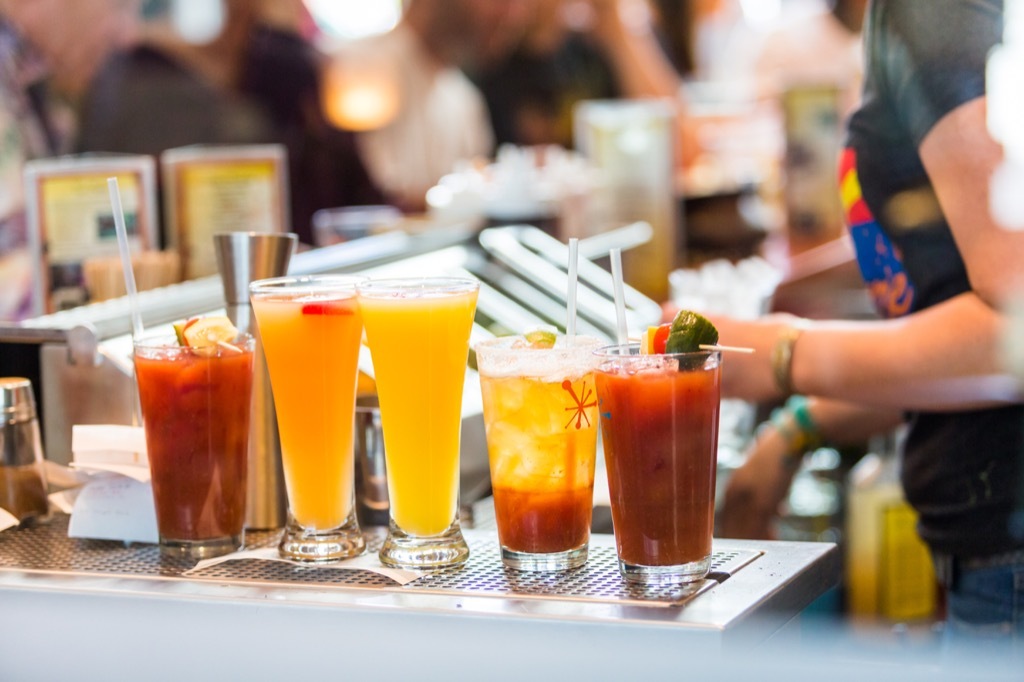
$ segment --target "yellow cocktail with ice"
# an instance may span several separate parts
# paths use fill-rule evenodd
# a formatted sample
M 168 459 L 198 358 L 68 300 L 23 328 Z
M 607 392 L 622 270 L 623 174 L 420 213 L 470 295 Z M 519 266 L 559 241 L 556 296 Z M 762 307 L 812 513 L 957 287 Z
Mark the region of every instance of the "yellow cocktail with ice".
M 390 565 L 430 568 L 463 563 L 469 554 L 458 525 L 459 459 L 462 398 L 470 336 L 479 286 L 475 279 L 423 278 L 368 281 L 359 286 L 359 300 L 374 368 L 381 413 L 390 500 L 391 526 L 381 553 L 381 561 Z
M 504 565 L 520 570 L 551 571 L 577 567 L 586 562 L 590 532 L 598 420 L 594 372 L 597 360 L 593 352 L 602 344 L 597 338 L 577 337 L 571 344 L 563 337 L 531 341 L 518 336 L 493 339 L 476 344 L 475 349 L 480 378 L 498 536 Z
M 284 557 L 319 562 L 361 553 L 365 545 L 357 524 L 354 509 L 354 420 L 357 362 L 363 324 L 354 286 L 361 278 L 339 276 L 264 279 L 251 284 L 250 295 L 270 375 L 282 447 L 282 458 L 289 504 L 289 520 L 279 548 Z

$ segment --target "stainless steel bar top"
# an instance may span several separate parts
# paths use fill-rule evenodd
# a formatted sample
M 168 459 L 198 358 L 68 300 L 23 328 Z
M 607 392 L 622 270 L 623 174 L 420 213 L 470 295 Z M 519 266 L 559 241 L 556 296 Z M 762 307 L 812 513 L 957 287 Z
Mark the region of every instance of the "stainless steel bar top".
M 567 663 L 582 650 L 597 673 L 608 673 L 617 664 L 624 673 L 684 665 L 688 655 L 751 649 L 786 636 L 802 610 L 839 581 L 840 556 L 834 544 L 715 540 L 713 573 L 693 593 L 639 592 L 626 587 L 617 576 L 613 537 L 593 535 L 590 562 L 570 575 L 524 576 L 501 566 L 493 531 L 466 531 L 472 558 L 463 569 L 426 575 L 404 586 L 371 572 L 303 567 L 272 561 L 227 562 L 184 577 L 191 566 L 161 558 L 156 546 L 67 539 L 66 517 L 58 516 L 49 525 L 0 532 L 0 675 L 47 647 L 67 653 L 68 671 L 119 661 L 148 666 L 153 656 L 194 669 L 190 660 L 203 663 L 197 669 L 231 671 L 232 678 L 250 666 L 260 679 L 272 672 L 296 671 L 285 663 L 324 654 L 339 660 L 340 670 L 380 671 L 400 651 L 403 669 L 419 660 L 436 666 L 439 653 L 452 656 L 451 665 L 494 665 L 494 661 L 528 656 Z M 273 544 L 273 534 L 251 534 L 247 545 Z M 231 653 L 243 649 L 257 653 L 258 662 Z

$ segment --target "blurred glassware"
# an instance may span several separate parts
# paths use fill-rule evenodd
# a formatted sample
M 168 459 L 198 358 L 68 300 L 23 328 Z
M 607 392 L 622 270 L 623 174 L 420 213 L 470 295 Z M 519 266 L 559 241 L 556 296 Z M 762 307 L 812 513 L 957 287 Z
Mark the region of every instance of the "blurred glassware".
M 46 492 L 46 475 L 35 401 L 30 380 L 18 377 L 0 378 L 0 484 L 0 507 L 10 513 L 21 522 L 46 518 L 49 510 Z
M 376 232 L 392 229 L 401 221 L 403 214 L 399 209 L 388 205 L 371 205 L 369 206 L 352 206 L 322 209 L 315 212 L 312 219 L 314 242 L 317 247 L 328 246 L 368 236 Z
M 89 302 L 94 303 L 126 295 L 124 274 L 119 255 L 90 257 L 83 261 L 82 268 L 83 281 L 89 297 Z M 132 254 L 132 265 L 139 292 L 169 285 L 181 281 L 181 265 L 178 253 L 174 251 L 160 251 L 150 250 Z

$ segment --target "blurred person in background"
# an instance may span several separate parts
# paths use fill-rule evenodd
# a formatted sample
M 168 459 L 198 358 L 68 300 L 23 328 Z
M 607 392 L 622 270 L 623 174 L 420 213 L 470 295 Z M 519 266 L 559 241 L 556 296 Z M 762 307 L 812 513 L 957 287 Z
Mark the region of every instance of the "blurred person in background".
M 486 99 L 494 129 L 496 146 L 507 143 L 525 146 L 554 144 L 570 149 L 573 145 L 573 107 L 582 100 L 655 97 L 678 98 L 681 80 L 662 50 L 652 28 L 650 10 L 644 0 L 537 0 L 529 25 L 521 42 L 512 53 L 489 69 L 472 74 Z
M 301 0 L 201 0 L 223 3 L 222 23 L 210 38 L 197 40 L 183 34 L 169 19 L 166 7 L 159 8 L 141 25 L 138 38 L 131 46 L 114 54 L 96 75 L 82 103 L 77 152 L 119 152 L 158 155 L 167 149 L 194 144 L 245 144 L 280 143 L 287 149 L 291 225 L 302 243 L 313 244 L 311 216 L 319 208 L 381 203 L 382 197 L 363 166 L 351 135 L 330 125 L 320 109 L 321 75 L 326 61 L 304 35 L 309 23 Z
M 42 265 L 33 261 L 29 253 L 22 170 L 25 162 L 32 159 L 55 156 L 68 151 L 75 124 L 74 107 L 101 64 L 112 50 L 130 41 L 134 35 L 137 3 L 131 0 L 0 0 L 0 320 L 17 321 L 31 313 L 32 271 Z
M 851 112 L 859 99 L 863 73 L 863 53 L 861 32 L 868 0 L 833 0 L 829 3 L 822 2 L 816 10 L 769 33 L 765 38 L 754 65 L 758 97 L 777 99 L 789 88 L 797 86 L 833 86 L 840 92 L 840 108 L 843 113 Z
M 689 70 L 685 73 L 689 80 L 724 83 L 745 84 L 751 77 L 755 60 L 763 38 L 763 31 L 748 20 L 745 4 L 739 0 L 656 0 L 663 9 L 666 19 L 682 20 L 682 27 L 667 26 L 667 32 L 689 29 L 690 57 Z M 689 6 L 689 13 L 684 13 L 670 5 L 680 2 Z M 676 41 L 687 39 L 676 34 Z M 764 0 L 750 0 L 751 4 Z
M 533 0 L 410 0 L 397 26 L 386 33 L 352 42 L 338 49 L 324 95 L 324 105 L 332 121 L 341 128 L 356 131 L 358 148 L 373 180 L 383 190 L 388 201 L 408 211 L 423 211 L 426 191 L 461 161 L 489 157 L 493 148 L 493 135 L 485 101 L 462 70 L 483 69 L 486 65 L 505 56 L 521 38 Z
M 817 440 L 861 441 L 905 423 L 909 429 L 903 446 L 901 479 L 907 500 L 918 513 L 918 531 L 932 553 L 945 590 L 949 639 L 1016 641 L 1018 654 L 1024 642 L 1024 538 L 1022 483 L 1024 444 L 1024 399 L 1000 358 L 1009 323 L 1004 307 L 1019 295 L 1024 264 L 1024 233 L 997 225 L 989 209 L 990 179 L 1002 160 L 1002 148 L 989 134 L 986 118 L 986 62 L 991 49 L 1003 40 L 1003 3 L 999 0 L 871 0 L 865 25 L 866 68 L 863 102 L 850 119 L 840 172 L 844 208 L 863 277 L 883 319 L 864 321 L 808 321 L 778 314 L 752 322 L 715 318 L 722 343 L 753 347 L 755 354 L 730 356 L 723 378 L 723 394 L 763 403 L 802 393 L 761 431 L 746 460 L 727 483 L 722 519 L 723 535 L 763 536 L 785 493 L 797 454 Z

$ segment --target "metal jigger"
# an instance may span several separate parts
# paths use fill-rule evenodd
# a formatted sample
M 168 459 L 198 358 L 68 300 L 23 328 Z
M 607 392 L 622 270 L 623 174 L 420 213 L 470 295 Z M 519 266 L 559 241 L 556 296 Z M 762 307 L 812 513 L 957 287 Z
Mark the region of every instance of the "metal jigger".
M 224 289 L 227 315 L 239 331 L 251 334 L 256 341 L 249 441 L 246 529 L 274 529 L 283 527 L 286 520 L 287 504 L 275 407 L 265 358 L 250 303 L 248 289 L 250 283 L 255 280 L 286 275 L 289 262 L 297 242 L 295 234 L 275 234 L 244 232 L 228 232 L 214 234 L 216 258 Z

